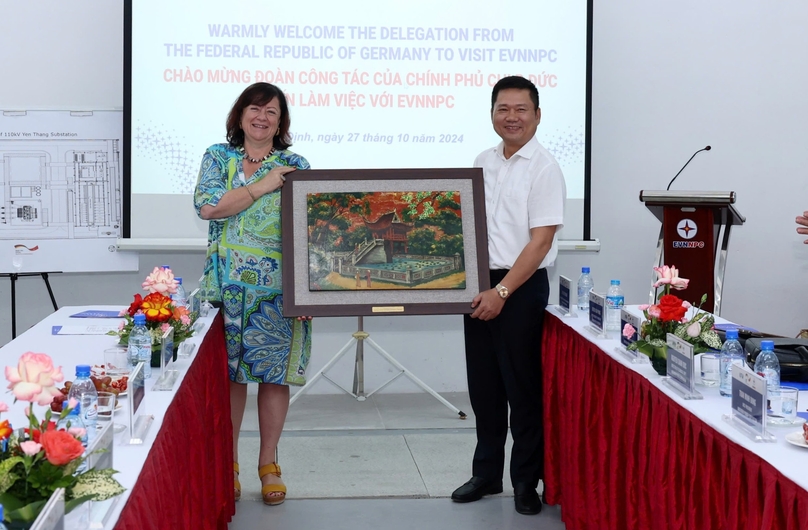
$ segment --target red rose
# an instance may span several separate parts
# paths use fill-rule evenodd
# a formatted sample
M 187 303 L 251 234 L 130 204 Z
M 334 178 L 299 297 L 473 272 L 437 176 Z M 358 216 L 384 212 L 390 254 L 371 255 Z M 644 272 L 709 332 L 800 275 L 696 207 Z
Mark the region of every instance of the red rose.
M 668 294 L 661 297 L 658 304 L 660 311 L 660 315 L 659 320 L 664 321 L 673 321 L 678 322 L 682 320 L 687 310 L 683 305 L 682 300 L 675 296 Z
M 81 457 L 84 452 L 84 448 L 81 442 L 68 432 L 59 430 L 60 431 L 49 431 L 42 434 L 40 438 L 47 459 L 52 465 L 59 466 L 65 465 L 77 458 Z
M 139 294 L 135 294 L 134 300 L 130 305 L 126 312 L 130 317 L 134 317 L 134 316 L 141 307 L 143 300 L 142 296 Z

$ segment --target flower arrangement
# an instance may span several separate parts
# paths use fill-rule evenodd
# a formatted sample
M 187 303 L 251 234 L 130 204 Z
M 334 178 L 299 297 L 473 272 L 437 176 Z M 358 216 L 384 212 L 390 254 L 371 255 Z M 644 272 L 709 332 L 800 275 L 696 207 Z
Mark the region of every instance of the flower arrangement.
M 119 315 L 126 319 L 120 325 L 118 330 L 109 333 L 118 337 L 121 344 L 128 344 L 128 340 L 134 325 L 134 315 L 141 311 L 146 317 L 146 326 L 150 331 L 153 346 L 159 346 L 162 335 L 172 327 L 174 328 L 174 342 L 177 346 L 186 339 L 193 335 L 193 325 L 197 317 L 196 313 L 190 312 L 188 308 L 183 306 L 176 306 L 169 295 L 176 293 L 178 284 L 171 270 L 167 268 L 155 268 L 142 284 L 143 289 L 149 293 L 145 297 L 140 294 L 135 294 L 134 299 L 130 306 Z M 159 367 L 159 350 L 158 353 L 157 351 Z
M 639 339 L 629 345 L 628 349 L 641 352 L 649 357 L 656 371 L 664 375 L 667 368 L 666 342 L 667 334 L 671 333 L 693 345 L 695 354 L 703 353 L 712 349 L 720 349 L 722 345 L 721 340 L 714 330 L 714 316 L 700 310 L 707 297 L 703 295 L 694 315 L 688 319 L 686 315 L 693 305 L 670 293 L 670 289 L 682 290 L 687 288 L 689 280 L 678 276 L 678 271 L 675 266 L 666 266 L 653 268 L 658 277 L 654 284 L 655 288 L 664 287 L 656 304 L 640 306 L 645 318 L 639 331 L 629 324 L 625 326 L 622 332 L 627 339 L 638 333 Z
M 78 471 L 85 458 L 81 438 L 86 434 L 84 429 L 57 430 L 50 407 L 45 412 L 44 419 L 39 422 L 33 410 L 34 404 L 46 407 L 59 392 L 55 384 L 65 379 L 60 368 L 54 367 L 51 358 L 46 354 L 26 352 L 20 358 L 16 367 L 6 366 L 5 373 L 15 403 L 19 400 L 30 402 L 26 412 L 29 427 L 13 431 L 8 420 L 0 421 L 0 503 L 4 508 L 6 521 L 27 524 L 33 522 L 54 491 L 59 488 L 65 488 L 66 513 L 88 500 L 102 501 L 122 493 L 125 489 L 111 476 L 117 472 L 111 469 Z M 76 403 L 70 403 L 56 419 L 64 419 Z M 0 401 L 0 413 L 9 411 L 9 406 Z

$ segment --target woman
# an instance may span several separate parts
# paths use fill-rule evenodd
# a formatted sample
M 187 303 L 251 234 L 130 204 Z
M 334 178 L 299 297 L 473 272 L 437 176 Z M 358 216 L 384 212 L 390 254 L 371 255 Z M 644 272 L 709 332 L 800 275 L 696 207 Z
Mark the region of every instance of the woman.
M 234 103 L 226 122 L 228 143 L 212 145 L 204 154 L 194 200 L 198 215 L 209 222 L 208 248 L 201 295 L 222 303 L 229 364 L 230 392 L 234 447 L 235 497 L 239 500 L 241 487 L 238 478 L 238 439 L 246 402 L 248 382 L 259 382 L 258 405 L 260 438 L 259 469 L 264 504 L 279 505 L 285 500 L 286 490 L 281 478 L 281 470 L 275 461 L 276 450 L 288 409 L 290 384 L 302 385 L 311 347 L 310 318 L 282 318 L 281 272 L 280 190 L 288 173 L 297 169 L 309 169 L 308 161 L 290 151 L 290 116 L 283 91 L 268 83 L 257 83 L 248 87 Z

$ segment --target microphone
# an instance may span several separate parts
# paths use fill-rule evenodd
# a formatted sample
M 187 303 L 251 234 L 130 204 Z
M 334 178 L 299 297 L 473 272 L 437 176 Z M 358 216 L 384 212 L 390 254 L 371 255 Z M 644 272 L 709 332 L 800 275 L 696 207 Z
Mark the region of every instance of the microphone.
M 669 191 L 671 185 L 675 180 L 693 159 L 697 154 L 703 151 L 707 151 L 711 150 L 711 146 L 707 144 L 707 146 L 703 148 L 696 151 L 679 171 L 673 178 L 669 183 L 665 191 Z

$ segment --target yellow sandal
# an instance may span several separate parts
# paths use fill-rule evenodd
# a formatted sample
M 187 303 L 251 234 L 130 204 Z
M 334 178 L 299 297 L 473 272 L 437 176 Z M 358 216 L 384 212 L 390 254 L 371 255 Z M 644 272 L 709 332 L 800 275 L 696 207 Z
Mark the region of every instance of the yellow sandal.
M 235 501 L 239 501 L 241 494 L 241 487 L 240 483 L 238 479 L 234 479 L 234 495 Z M 233 466 L 235 474 L 239 474 L 239 464 L 234 462 Z
M 281 482 L 280 484 L 269 484 L 263 485 L 261 490 L 263 502 L 268 505 L 278 505 L 284 503 L 287 490 L 285 485 Z M 260 479 L 269 474 L 271 474 L 281 478 L 281 467 L 276 463 L 275 462 L 259 467 L 258 473 Z M 269 495 L 273 493 L 280 494 L 278 495 Z

